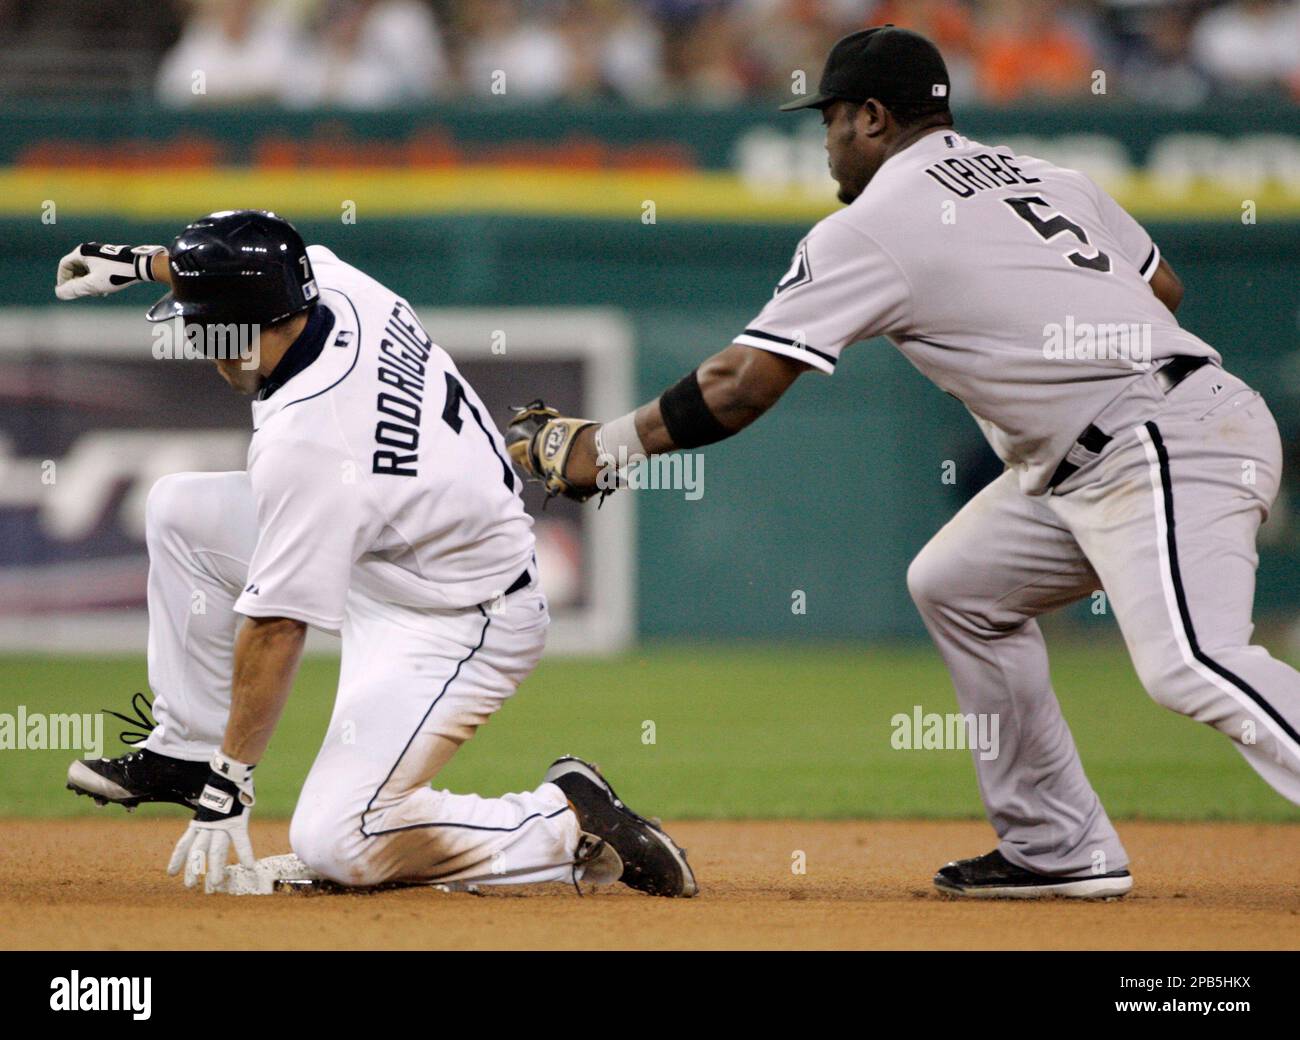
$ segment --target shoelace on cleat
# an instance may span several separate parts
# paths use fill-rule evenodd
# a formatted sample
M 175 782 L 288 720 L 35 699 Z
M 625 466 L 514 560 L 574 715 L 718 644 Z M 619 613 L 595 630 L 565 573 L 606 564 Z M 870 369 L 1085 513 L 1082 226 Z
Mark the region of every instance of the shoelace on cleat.
M 119 737 L 122 743 L 133 746 L 143 743 L 157 725 L 152 713 L 152 702 L 144 692 L 138 690 L 131 699 L 130 705 L 137 716 L 133 718 L 107 708 L 101 709 L 106 713 L 115 717 L 131 726 L 144 726 L 144 733 L 131 729 L 121 731 Z
M 579 898 L 584 897 L 577 875 L 578 869 L 597 858 L 606 845 L 604 839 L 591 839 L 587 834 L 581 834 L 571 869 L 571 882 Z

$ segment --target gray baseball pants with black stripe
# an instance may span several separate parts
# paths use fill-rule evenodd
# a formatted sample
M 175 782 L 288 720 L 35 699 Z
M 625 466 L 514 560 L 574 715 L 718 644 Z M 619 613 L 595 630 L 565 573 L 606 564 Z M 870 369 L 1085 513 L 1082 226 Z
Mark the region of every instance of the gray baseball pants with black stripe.
M 909 568 L 909 589 L 950 671 L 962 712 L 998 714 L 1001 750 L 992 761 L 974 755 L 982 798 L 1006 859 L 1031 870 L 1058 875 L 1101 873 L 1127 866 L 1126 852 L 1087 778 L 1050 682 L 1046 647 L 1035 617 L 1104 588 L 1142 684 L 1157 703 L 1223 731 L 1264 779 L 1291 801 L 1300 803 L 1300 673 L 1251 644 L 1257 532 L 1278 492 L 1282 452 L 1275 422 L 1260 394 L 1215 365 L 1207 365 L 1164 395 L 1147 375 L 1094 421 L 1114 439 L 1050 494 L 1027 497 L 1010 470 L 981 491 L 924 548 Z M 1115 740 L 1140 739 L 1138 734 L 1116 732 Z

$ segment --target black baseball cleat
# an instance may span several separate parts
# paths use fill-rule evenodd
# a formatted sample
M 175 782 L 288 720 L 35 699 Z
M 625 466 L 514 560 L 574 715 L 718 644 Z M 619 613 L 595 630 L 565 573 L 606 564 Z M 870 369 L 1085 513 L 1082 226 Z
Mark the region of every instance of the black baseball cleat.
M 577 816 L 581 830 L 608 844 L 622 860 L 623 869 L 618 879 L 630 887 L 651 895 L 669 897 L 691 897 L 697 894 L 698 886 L 685 854 L 659 826 L 633 812 L 625 806 L 596 767 L 572 756 L 564 756 L 553 763 L 544 776 L 544 782 L 554 783 L 564 793 Z
M 167 802 L 190 806 L 196 803 L 210 769 L 208 761 L 186 761 L 141 749 L 113 759 L 74 760 L 68 768 L 67 788 L 77 794 L 92 797 L 100 806 L 115 802 L 130 810 L 142 803 Z
M 983 856 L 947 863 L 934 877 L 934 885 L 945 895 L 979 898 L 1027 899 L 1042 898 L 1111 899 L 1121 897 L 1130 891 L 1133 879 L 1127 869 L 1079 877 L 1051 876 L 1030 871 L 1011 863 L 997 849 Z

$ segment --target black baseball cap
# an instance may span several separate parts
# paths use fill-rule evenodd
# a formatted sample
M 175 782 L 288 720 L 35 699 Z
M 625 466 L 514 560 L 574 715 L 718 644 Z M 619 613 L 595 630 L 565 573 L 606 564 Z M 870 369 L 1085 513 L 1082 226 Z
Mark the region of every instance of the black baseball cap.
M 779 106 L 781 111 L 823 107 L 838 99 L 861 102 L 873 97 L 887 106 L 898 103 L 940 102 L 947 107 L 950 85 L 949 74 L 939 49 L 923 35 L 891 25 L 885 25 L 855 32 L 840 39 L 831 50 L 825 65 L 817 93 Z

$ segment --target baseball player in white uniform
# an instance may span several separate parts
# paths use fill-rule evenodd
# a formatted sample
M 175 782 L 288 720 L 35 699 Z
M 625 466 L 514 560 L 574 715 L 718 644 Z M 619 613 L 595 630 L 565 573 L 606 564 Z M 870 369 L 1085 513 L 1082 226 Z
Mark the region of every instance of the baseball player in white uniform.
M 1104 587 L 1143 685 L 1156 702 L 1220 729 L 1274 789 L 1300 803 L 1300 674 L 1251 642 L 1257 532 L 1278 492 L 1281 456 L 1277 426 L 1260 394 L 1223 369 L 1220 354 L 1173 318 L 1183 288 L 1146 231 L 1087 176 L 963 137 L 953 130 L 947 72 L 937 48 L 915 33 L 886 26 L 851 34 L 832 49 L 817 94 L 782 107 L 821 110 L 831 170 L 846 206 L 812 228 L 767 305 L 734 342 L 653 402 L 605 425 L 565 418 L 538 404 L 519 414 L 506 435 L 517 460 L 556 491 L 580 497 L 613 486 L 618 460 L 708 444 L 736 433 L 772 406 L 798 375 L 810 370 L 831 374 L 848 344 L 884 335 L 933 383 L 965 404 L 1007 468 L 933 537 L 908 569 L 909 589 L 952 675 L 963 714 L 999 717 L 1001 754 L 974 757 L 984 804 L 1000 842 L 993 852 L 940 868 L 934 882 L 944 893 L 979 897 L 1115 897 L 1132 887 L 1126 851 L 1087 779 L 1053 691 L 1037 616 Z
M 299 798 L 289 833 L 293 851 L 316 874 L 343 885 L 433 881 L 486 884 L 617 879 L 654 895 L 693 896 L 696 884 L 683 854 L 661 829 L 626 809 L 594 767 L 568 756 L 555 762 L 538 788 L 494 799 L 433 789 L 429 782 L 528 675 L 541 657 L 549 616 L 536 571 L 533 534 L 503 442 L 480 399 L 402 298 L 320 246 L 305 247 L 294 227 L 272 213 L 245 210 L 215 213 L 188 226 L 169 249 L 82 244 L 60 264 L 57 292 L 63 298 L 105 293 L 142 280 L 168 282 L 172 290 L 149 311 L 151 321 L 179 320 L 235 389 L 256 394 L 247 472 L 175 474 L 156 483 L 147 503 L 149 674 L 158 722 L 141 749 L 123 757 L 71 764 L 68 787 L 106 802 L 174 801 L 196 807 L 196 816 L 175 848 L 168 870 L 210 891 L 222 888 L 231 843 L 244 866 L 254 865 L 247 823 L 254 800 L 253 775 L 291 690 L 308 625 L 342 637 L 339 689 L 328 731 Z M 213 346 L 248 341 L 213 331 L 255 331 L 258 352 L 217 358 Z

